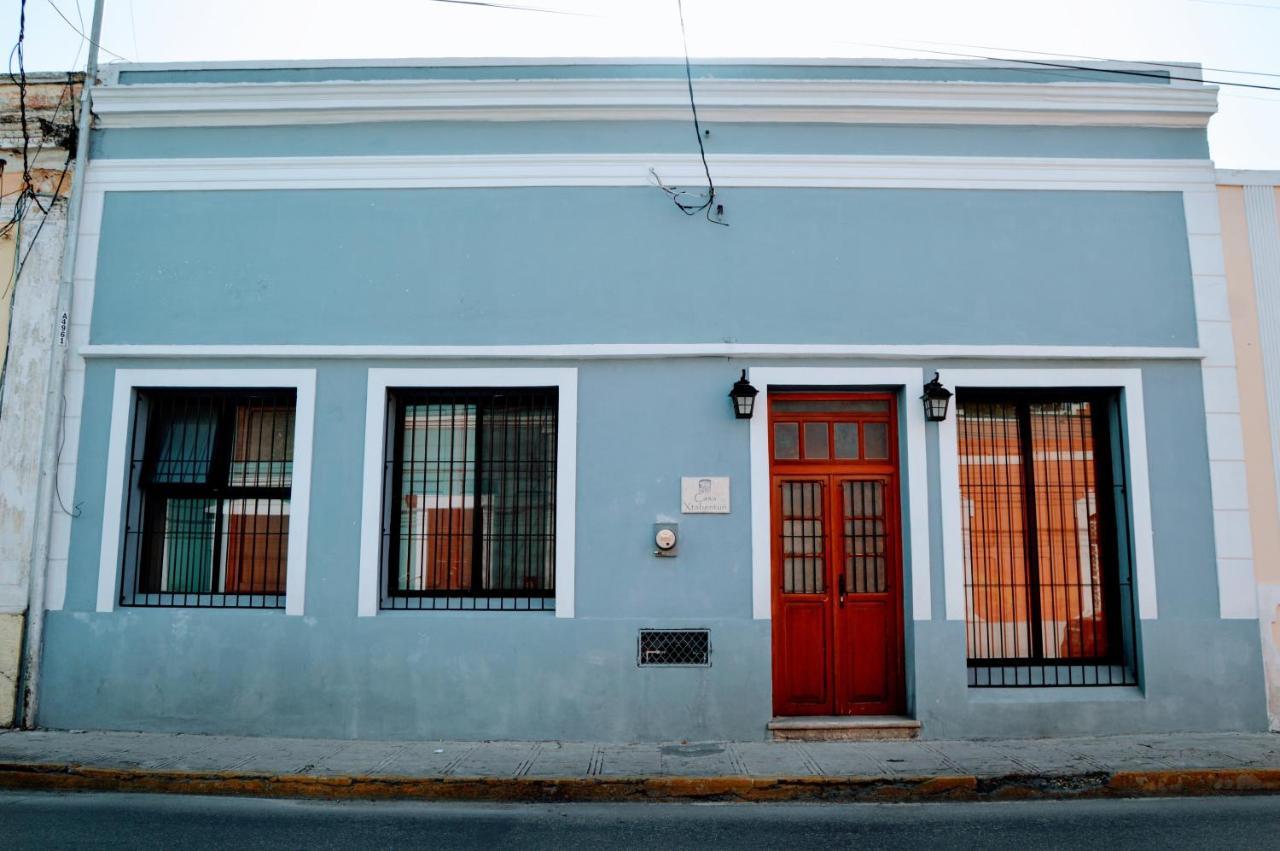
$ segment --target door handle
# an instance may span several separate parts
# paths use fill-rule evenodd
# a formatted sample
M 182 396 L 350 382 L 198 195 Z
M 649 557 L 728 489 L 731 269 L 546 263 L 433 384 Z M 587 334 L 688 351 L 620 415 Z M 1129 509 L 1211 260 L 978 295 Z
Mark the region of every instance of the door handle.
M 845 574 L 843 570 L 837 574 L 837 599 L 839 607 L 843 607 L 844 603 L 845 583 Z

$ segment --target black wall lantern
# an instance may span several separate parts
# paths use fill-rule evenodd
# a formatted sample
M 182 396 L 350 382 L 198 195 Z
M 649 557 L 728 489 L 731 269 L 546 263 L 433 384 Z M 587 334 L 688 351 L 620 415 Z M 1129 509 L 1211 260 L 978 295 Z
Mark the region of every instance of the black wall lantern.
M 743 368 L 741 378 L 735 382 L 729 394 L 734 408 L 736 418 L 743 419 L 750 419 L 753 414 L 756 397 L 759 391 L 747 381 L 745 368 Z
M 926 384 L 921 399 L 923 404 L 926 421 L 942 421 L 946 419 L 949 402 L 953 394 L 939 381 L 939 373 L 935 371 L 933 379 Z

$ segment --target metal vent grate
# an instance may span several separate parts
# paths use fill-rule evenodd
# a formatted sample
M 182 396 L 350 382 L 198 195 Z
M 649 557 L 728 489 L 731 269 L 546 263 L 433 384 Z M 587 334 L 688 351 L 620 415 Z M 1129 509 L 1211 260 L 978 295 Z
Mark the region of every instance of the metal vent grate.
M 710 656 L 711 648 L 709 630 L 703 629 L 670 630 L 643 629 L 639 631 L 637 662 L 639 666 L 710 666 Z

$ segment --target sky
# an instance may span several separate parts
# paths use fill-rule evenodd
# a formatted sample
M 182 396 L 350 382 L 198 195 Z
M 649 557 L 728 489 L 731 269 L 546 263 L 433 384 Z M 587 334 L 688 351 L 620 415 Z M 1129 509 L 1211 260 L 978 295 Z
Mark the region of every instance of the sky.
M 1041 54 L 1147 61 L 1189 61 L 1204 64 L 1206 79 L 1280 87 L 1280 0 L 883 0 L 873 3 L 839 0 L 684 0 L 689 50 L 693 57 L 918 58 L 947 59 L 956 53 L 1039 61 L 1061 61 Z M 491 2 L 556 11 L 525 11 L 419 0 L 106 0 L 101 61 L 175 61 L 464 57 L 679 57 L 681 46 L 676 0 L 495 0 Z M 1280 169 L 1280 91 L 1222 86 L 1219 111 L 1209 127 L 1211 155 L 1221 168 Z M 27 0 L 26 66 L 29 71 L 83 68 L 86 42 L 73 28 L 88 32 L 93 0 Z M 0 24 L 0 41 L 16 42 L 19 0 L 7 0 Z

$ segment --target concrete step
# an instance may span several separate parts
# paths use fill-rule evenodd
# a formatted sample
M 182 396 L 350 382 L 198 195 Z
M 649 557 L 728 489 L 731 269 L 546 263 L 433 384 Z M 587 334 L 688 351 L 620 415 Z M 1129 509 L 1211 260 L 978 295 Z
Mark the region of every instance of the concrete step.
M 768 725 L 772 738 L 781 741 L 866 741 L 905 740 L 917 738 L 921 727 L 920 721 L 903 716 L 797 716 L 774 718 Z

